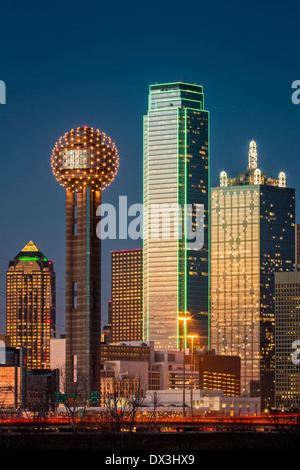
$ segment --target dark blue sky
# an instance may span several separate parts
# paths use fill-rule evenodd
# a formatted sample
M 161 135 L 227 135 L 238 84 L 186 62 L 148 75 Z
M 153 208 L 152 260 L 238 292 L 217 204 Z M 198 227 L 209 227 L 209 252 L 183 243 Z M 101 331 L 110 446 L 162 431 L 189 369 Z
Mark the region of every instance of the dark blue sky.
M 253 137 L 258 143 L 259 167 L 274 178 L 282 170 L 286 172 L 288 185 L 299 191 L 300 106 L 293 105 L 291 99 L 291 83 L 300 78 L 299 26 L 299 2 L 245 2 L 201 1 L 104 2 L 100 0 L 81 2 L 68 0 L 63 2 L 13 1 L 3 3 L 1 7 L 0 50 L 0 79 L 5 81 L 7 89 L 7 105 L 0 105 L 0 156 L 1 160 L 0 209 L 0 333 L 5 333 L 5 275 L 9 262 L 31 238 L 53 263 L 57 276 L 57 334 L 64 333 L 65 217 L 65 194 L 52 175 L 50 164 L 52 148 L 61 135 L 72 128 L 83 124 L 98 128 L 110 136 L 119 150 L 120 166 L 117 178 L 103 194 L 103 202 L 117 203 L 119 195 L 127 195 L 129 204 L 142 201 L 142 119 L 146 111 L 149 84 L 181 80 L 204 85 L 206 109 L 210 110 L 211 134 L 211 185 L 217 185 L 220 171 L 225 168 L 231 177 L 246 169 L 249 142 Z M 134 241 L 103 242 L 103 314 L 105 323 L 110 290 L 110 250 L 142 246 Z

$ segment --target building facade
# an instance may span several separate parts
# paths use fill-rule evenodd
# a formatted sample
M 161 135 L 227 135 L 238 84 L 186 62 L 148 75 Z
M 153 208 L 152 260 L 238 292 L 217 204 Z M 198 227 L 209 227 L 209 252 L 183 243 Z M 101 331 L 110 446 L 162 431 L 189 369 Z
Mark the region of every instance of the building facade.
M 154 359 L 154 347 L 153 342 L 146 343 L 139 341 L 135 341 L 131 342 L 122 342 L 114 344 L 101 344 L 101 363 L 104 363 L 106 361 L 133 361 L 146 362 L 151 363 Z
M 214 350 L 202 351 L 200 350 L 195 352 L 195 369 L 199 374 L 199 389 L 216 390 L 223 390 L 224 395 L 237 397 L 241 395 L 240 390 L 240 382 L 241 360 L 240 356 L 218 355 L 215 354 Z
M 102 340 L 101 338 L 102 343 L 109 344 L 112 342 L 111 334 L 112 330 L 112 304 L 111 299 L 108 303 L 108 313 L 107 324 L 103 326 L 102 335 Z
M 300 400 L 300 296 L 300 271 L 296 270 L 295 271 L 276 273 L 275 276 L 276 296 L 275 325 L 275 348 L 276 352 L 275 359 L 275 406 L 279 408 L 291 409 L 293 407 L 299 408 Z
M 55 394 L 59 389 L 59 370 L 33 370 L 26 373 L 26 409 L 41 414 L 55 411 Z
M 194 389 L 199 388 L 199 374 L 194 368 L 189 350 L 181 349 L 167 349 L 165 350 L 159 349 L 155 351 L 154 358 L 150 365 L 150 377 L 149 381 L 151 390 L 158 390 L 179 389 L 188 393 Z
M 143 286 L 144 306 L 144 341 L 153 340 L 156 348 L 171 348 L 186 347 L 188 333 L 197 334 L 199 344 L 205 347 L 208 341 L 209 283 L 208 279 L 209 267 L 208 245 L 209 204 L 209 114 L 204 107 L 204 98 L 202 86 L 180 83 L 174 83 L 150 86 L 148 113 L 144 118 L 144 226 L 143 247 L 144 251 L 143 270 L 144 282 Z
M 243 397 L 227 396 L 220 390 L 194 390 L 193 394 L 187 393 L 185 397 L 185 412 L 187 416 L 206 416 L 209 412 L 209 416 L 248 417 L 260 416 L 261 412 L 260 397 Z M 160 390 L 155 392 L 151 391 L 147 392 L 143 405 L 145 409 L 149 408 L 149 410 L 153 409 L 153 404 L 157 395 L 159 399 L 159 406 L 155 411 L 165 413 L 166 411 L 174 413 L 181 413 L 183 402 L 182 391 L 173 389 L 175 390 Z
M 105 406 L 111 410 L 130 407 L 136 399 L 138 404 L 143 399 L 145 392 L 140 378 L 132 377 L 126 372 L 121 373 L 117 373 L 113 370 L 107 369 L 109 370 L 101 370 L 100 406 L 104 407 Z
M 295 224 L 295 263 L 298 265 L 300 265 L 300 224 Z
M 132 249 L 134 250 L 113 251 L 111 254 L 111 302 L 110 306 L 111 310 L 111 342 L 116 343 L 125 341 L 141 341 L 143 338 L 143 284 L 142 280 L 143 274 L 143 249 Z
M 8 347 L 5 346 L 0 348 L 0 408 L 2 412 L 6 410 L 16 410 L 21 406 L 25 409 L 26 401 L 26 353 L 24 348 L 17 349 Z
M 247 171 L 236 178 L 228 179 L 226 172 L 221 172 L 220 187 L 211 189 L 211 348 L 215 349 L 216 354 L 237 355 L 241 356 L 241 393 L 252 396 L 261 395 L 263 407 L 268 406 L 274 403 L 275 358 L 274 354 L 275 272 L 290 269 L 295 260 L 295 190 L 287 187 L 284 173 L 280 173 L 278 178 L 272 179 L 261 173 L 257 165 L 257 152 L 256 143 L 252 140 L 249 147 L 249 162 Z
M 16 348 L 24 347 L 26 349 L 27 363 L 27 370 L 36 369 L 49 369 L 50 365 L 50 340 L 55 337 L 55 322 L 56 304 L 55 281 L 55 274 L 52 261 L 48 260 L 45 256 L 31 240 L 18 254 L 9 265 L 6 277 L 6 333 L 9 338 L 9 343 L 11 347 Z

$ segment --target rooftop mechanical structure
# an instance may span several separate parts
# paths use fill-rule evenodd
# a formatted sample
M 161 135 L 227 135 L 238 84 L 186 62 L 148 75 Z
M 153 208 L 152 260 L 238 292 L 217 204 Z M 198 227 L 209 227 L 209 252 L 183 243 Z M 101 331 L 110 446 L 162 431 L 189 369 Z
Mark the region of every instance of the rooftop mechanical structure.
M 265 174 L 261 172 L 257 165 L 258 161 L 257 145 L 253 138 L 249 144 L 248 159 L 248 167 L 245 172 L 246 173 L 242 173 L 237 177 L 229 178 L 226 172 L 222 171 L 220 174 L 220 187 L 234 186 L 245 185 L 261 185 L 276 186 L 284 188 L 286 187 L 286 175 L 284 172 L 280 172 L 277 178 L 270 178 Z
M 96 234 L 96 226 L 100 221 L 100 217 L 96 215 L 97 208 L 101 203 L 101 193 L 114 179 L 118 170 L 119 158 L 117 150 L 113 142 L 102 131 L 84 126 L 73 129 L 60 138 L 53 149 L 51 161 L 53 173 L 58 181 L 66 190 L 66 369 L 68 381 L 74 388 L 80 381 L 85 380 L 88 385 L 89 391 L 100 391 L 100 349 L 101 327 L 101 241 Z

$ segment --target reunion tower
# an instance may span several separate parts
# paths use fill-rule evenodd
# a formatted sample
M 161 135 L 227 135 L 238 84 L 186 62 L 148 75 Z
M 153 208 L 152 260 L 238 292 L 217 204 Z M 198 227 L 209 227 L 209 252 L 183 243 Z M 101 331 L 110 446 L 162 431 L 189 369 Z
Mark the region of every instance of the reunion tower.
M 109 137 L 98 130 L 84 126 L 73 129 L 60 138 L 53 149 L 51 162 L 53 173 L 60 184 L 66 188 L 66 369 L 69 383 L 74 385 L 84 378 L 87 382 L 90 391 L 99 391 L 100 383 L 100 353 L 101 331 L 101 241 L 96 234 L 96 226 L 101 217 L 96 217 L 96 211 L 101 202 L 101 191 L 111 183 L 117 173 L 119 160 L 117 149 Z

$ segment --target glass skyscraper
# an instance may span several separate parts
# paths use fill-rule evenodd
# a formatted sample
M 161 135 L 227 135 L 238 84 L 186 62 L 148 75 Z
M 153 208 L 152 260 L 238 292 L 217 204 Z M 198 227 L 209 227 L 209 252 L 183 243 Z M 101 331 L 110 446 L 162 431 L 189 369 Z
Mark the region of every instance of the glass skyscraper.
M 220 187 L 211 189 L 211 347 L 219 354 L 239 355 L 241 359 L 241 380 L 242 394 L 261 396 L 263 406 L 273 405 L 274 395 L 275 362 L 274 349 L 275 279 L 275 271 L 285 271 L 291 268 L 295 259 L 295 190 L 287 187 L 285 173 L 280 173 L 278 178 L 272 179 L 261 173 L 257 165 L 257 156 L 256 143 L 252 141 L 249 148 L 249 164 L 246 172 L 231 180 L 224 171 L 220 175 Z
M 193 342 L 206 348 L 208 340 L 209 282 L 208 230 L 209 198 L 209 112 L 205 110 L 203 90 L 202 86 L 177 82 L 150 86 L 148 113 L 144 118 L 144 235 L 143 282 L 144 341 L 154 340 L 156 348 L 175 348 L 187 346 L 189 333 L 196 334 L 197 338 Z M 198 237 L 203 243 L 197 243 Z

